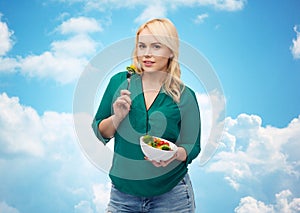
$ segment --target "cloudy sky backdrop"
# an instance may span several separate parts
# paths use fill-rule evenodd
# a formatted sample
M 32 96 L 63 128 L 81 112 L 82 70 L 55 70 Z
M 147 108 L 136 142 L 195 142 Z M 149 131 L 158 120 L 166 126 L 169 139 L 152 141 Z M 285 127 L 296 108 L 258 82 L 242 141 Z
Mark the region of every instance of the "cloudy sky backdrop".
M 108 200 L 109 180 L 106 173 L 96 168 L 86 157 L 80 147 L 74 130 L 72 108 L 74 91 L 80 75 L 90 60 L 103 49 L 120 40 L 134 36 L 137 26 L 152 17 L 168 17 L 176 24 L 181 39 L 195 48 L 204 55 L 214 68 L 222 85 L 226 101 L 225 112 L 225 127 L 217 152 L 207 164 L 201 166 L 197 158 L 189 168 L 196 196 L 197 212 L 230 212 L 291 213 L 300 212 L 300 155 L 300 88 L 300 2 L 296 0 L 284 1 L 200 0 L 155 1 L 150 3 L 145 1 L 47 0 L 37 1 L 0 0 L 0 213 L 31 213 L 35 212 L 52 213 L 90 213 L 103 212 Z M 207 123 L 205 113 L 209 111 L 207 95 L 195 88 L 202 111 L 203 123 Z M 194 78 L 186 78 L 186 84 L 195 85 Z

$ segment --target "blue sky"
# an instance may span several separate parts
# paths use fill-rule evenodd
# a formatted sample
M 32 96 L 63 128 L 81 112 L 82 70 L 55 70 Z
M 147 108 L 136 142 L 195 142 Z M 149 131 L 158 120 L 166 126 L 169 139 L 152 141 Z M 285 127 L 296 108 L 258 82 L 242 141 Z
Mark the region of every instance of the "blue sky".
M 2 0 L 0 4 L 0 163 L 0 212 L 11 213 L 53 212 L 80 213 L 102 212 L 108 199 L 109 181 L 106 173 L 94 167 L 81 151 L 73 126 L 72 108 L 74 92 L 80 75 L 90 60 L 102 50 L 123 39 L 134 36 L 137 28 L 141 23 L 152 17 L 166 17 L 171 19 L 177 27 L 180 39 L 200 51 L 213 67 L 221 82 L 226 101 L 225 112 L 225 126 L 219 149 L 207 164 L 201 167 L 196 159 L 190 168 L 196 196 L 197 212 L 300 212 L 300 192 L 299 188 L 300 166 L 300 159 L 297 151 L 300 147 L 300 85 L 300 1 L 294 0 L 288 2 L 267 0 L 263 1 L 230 0 L 220 1 L 198 0 L 180 1 L 159 1 L 149 4 L 143 1 L 103 1 L 71 0 L 30 1 Z M 205 112 L 209 112 L 206 95 L 195 88 L 203 115 L 203 123 L 206 123 Z M 198 84 L 195 79 L 186 77 L 185 82 L 190 85 Z

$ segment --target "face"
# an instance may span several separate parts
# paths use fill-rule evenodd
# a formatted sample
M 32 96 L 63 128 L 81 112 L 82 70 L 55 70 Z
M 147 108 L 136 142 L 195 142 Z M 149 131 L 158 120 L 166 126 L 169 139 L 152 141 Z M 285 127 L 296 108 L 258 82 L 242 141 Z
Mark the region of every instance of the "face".
M 166 46 L 160 43 L 147 29 L 143 29 L 140 33 L 138 38 L 137 51 L 138 60 L 144 72 L 165 71 L 167 71 L 169 58 L 172 57 L 172 51 Z

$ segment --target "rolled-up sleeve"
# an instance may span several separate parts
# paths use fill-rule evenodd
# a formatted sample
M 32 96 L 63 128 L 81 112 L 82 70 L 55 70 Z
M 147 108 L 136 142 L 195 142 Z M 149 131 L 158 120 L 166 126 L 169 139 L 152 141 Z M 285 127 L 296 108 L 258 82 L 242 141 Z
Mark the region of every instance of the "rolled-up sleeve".
M 201 123 L 199 106 L 194 92 L 187 88 L 184 89 L 187 90 L 183 94 L 181 98 L 180 108 L 181 118 L 181 126 L 180 130 L 178 146 L 182 147 L 186 150 L 187 154 L 186 164 L 189 164 L 197 157 L 201 150 L 200 142 L 201 134 Z
M 112 114 L 112 106 L 113 98 L 115 91 L 114 86 L 113 79 L 111 79 L 105 91 L 99 106 L 92 123 L 92 127 L 95 134 L 97 138 L 105 144 L 108 142 L 109 142 L 110 138 L 103 137 L 100 132 L 99 129 L 99 125 L 101 122 L 103 120 L 111 116 Z

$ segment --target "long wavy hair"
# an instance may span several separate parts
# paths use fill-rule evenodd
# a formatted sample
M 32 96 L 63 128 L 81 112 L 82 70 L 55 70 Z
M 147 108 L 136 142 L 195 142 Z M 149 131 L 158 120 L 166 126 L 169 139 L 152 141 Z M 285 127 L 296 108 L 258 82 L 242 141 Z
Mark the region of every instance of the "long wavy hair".
M 171 96 L 174 101 L 178 103 L 180 100 L 181 93 L 184 87 L 183 83 L 180 78 L 181 74 L 180 66 L 178 62 L 179 52 L 179 42 L 178 35 L 175 25 L 168 19 L 165 18 L 161 19 L 153 19 L 145 23 L 138 28 L 136 35 L 136 43 L 135 48 L 133 54 L 133 63 L 137 69 L 136 71 L 139 75 L 143 73 L 138 61 L 137 51 L 139 39 L 139 36 L 142 30 L 145 29 L 149 30 L 152 35 L 162 44 L 168 47 L 172 51 L 173 57 L 169 59 L 168 67 L 167 70 L 168 74 L 166 78 L 163 83 L 163 87 L 166 93 Z

